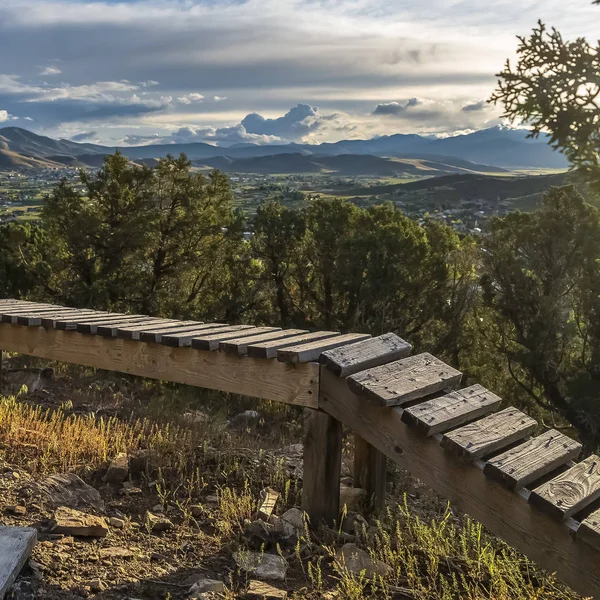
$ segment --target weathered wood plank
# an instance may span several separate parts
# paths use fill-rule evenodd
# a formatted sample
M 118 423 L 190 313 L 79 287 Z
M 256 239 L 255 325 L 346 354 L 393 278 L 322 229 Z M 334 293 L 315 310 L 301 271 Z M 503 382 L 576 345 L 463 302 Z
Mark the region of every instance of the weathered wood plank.
M 192 339 L 192 347 L 196 349 L 210 351 L 218 350 L 220 342 L 237 337 L 239 337 L 241 331 L 247 332 L 248 336 L 257 335 L 264 333 L 269 333 L 275 331 L 282 331 L 278 328 L 262 327 L 255 327 L 244 325 L 239 325 L 241 326 L 232 327 L 230 331 L 207 334 L 196 336 Z
M 312 524 L 316 526 L 323 521 L 331 524 L 339 517 L 340 483 L 342 447 L 342 423 L 326 413 L 316 410 L 306 409 L 304 427 L 304 454 L 302 508 L 308 515 Z M 265 364 L 282 364 L 275 361 L 261 361 Z
M 560 519 L 565 519 L 573 515 L 600 497 L 600 457 L 592 455 L 551 480 L 543 484 L 531 492 L 529 499 L 530 503 L 556 517 Z
M 96 329 L 96 335 L 107 337 L 117 337 L 117 333 L 120 328 L 136 325 L 142 325 L 150 327 L 161 323 L 161 319 L 146 317 L 140 320 L 134 319 L 133 320 L 129 319 L 119 322 L 108 324 L 97 324 Z
M 324 351 L 320 358 L 320 362 L 326 366 L 339 377 L 347 377 L 364 370 L 382 365 L 409 356 L 412 346 L 394 333 L 388 333 L 377 337 Z
M 60 317 L 55 320 L 54 327 L 56 329 L 73 331 L 77 329 L 77 326 L 84 320 L 74 317 Z M 120 313 L 111 313 L 99 312 L 97 316 L 85 319 L 86 323 L 92 323 L 107 319 L 108 318 L 118 319 L 118 318 L 122 319 L 128 316 Z
M 537 422 L 527 415 L 515 408 L 510 407 L 501 411 L 447 433 L 443 437 L 441 444 L 444 449 L 470 460 L 474 460 L 490 454 L 502 449 L 529 436 L 535 429 Z
M 600 508 L 592 513 L 581 522 L 579 527 L 576 532 L 576 537 L 589 544 L 598 550 L 600 550 Z
M 238 331 L 235 326 L 216 324 L 212 327 L 208 327 L 201 326 L 192 330 L 175 334 L 163 335 L 161 343 L 170 347 L 191 347 L 192 343 L 192 339 L 198 335 L 208 335 L 214 333 L 232 331 L 230 330 Z
M 82 314 L 82 316 L 93 314 L 95 311 L 84 311 L 72 309 L 62 309 L 58 308 L 53 310 L 45 311 L 45 310 L 37 312 L 38 311 L 25 312 L 14 315 L 13 314 L 10 320 L 6 319 L 6 321 L 25 326 L 42 326 L 45 319 L 58 318 L 61 314 L 66 316 L 76 314 Z
M 446 395 L 432 399 L 405 409 L 403 419 L 407 424 L 417 427 L 429 436 L 447 431 L 493 412 L 499 408 L 502 401 L 502 399 L 478 384 L 477 384 L 470 387 L 452 392 Z
M 355 433 L 353 486 L 359 488 L 366 490 L 370 508 L 377 510 L 383 510 L 385 507 L 386 493 L 386 467 L 387 457 L 358 434 Z
M 512 489 L 519 489 L 577 458 L 581 451 L 581 444 L 557 431 L 552 429 L 537 437 L 529 440 L 489 460 L 484 467 L 484 474 L 497 479 Z
M 90 319 L 86 319 L 82 322 L 77 323 L 76 330 L 77 332 L 85 334 L 91 334 L 95 335 L 98 334 L 98 327 L 106 325 L 119 325 L 127 323 L 133 323 L 137 322 L 139 323 L 147 321 L 149 317 L 141 315 L 134 315 L 112 316 Z M 61 330 L 58 326 L 55 328 Z
M 357 373 L 347 378 L 347 384 L 354 393 L 368 397 L 378 404 L 385 406 L 401 405 L 414 400 L 459 384 L 462 377 L 461 373 L 428 353 L 422 353 Z
M 286 338 L 308 333 L 306 330 L 290 329 L 288 330 L 282 330 L 256 335 L 240 337 L 220 342 L 219 349 L 223 352 L 231 354 L 243 355 L 247 354 L 249 345 L 264 342 L 276 340 L 282 340 Z
M 138 340 L 142 331 L 156 329 L 160 328 L 161 326 L 166 328 L 175 326 L 176 324 L 182 322 L 172 319 L 160 319 L 154 323 L 151 327 L 143 324 L 135 324 L 117 328 L 116 336 L 125 339 L 129 339 Z M 200 326 L 200 323 L 196 324 Z
M 18 316 L 22 315 L 37 314 L 41 314 L 54 311 L 61 308 L 50 305 L 40 305 L 33 308 L 26 307 L 2 309 L 0 316 L 0 321 L 3 323 L 16 324 Z
M 226 327 L 228 325 L 219 323 L 203 324 L 197 323 L 192 325 L 176 325 L 169 328 L 158 328 L 154 330 L 145 330 L 141 332 L 139 339 L 146 342 L 161 343 L 163 337 L 172 335 L 185 334 L 191 332 L 192 334 L 210 329 L 215 330 Z
M 368 334 L 358 334 L 354 333 L 337 336 L 334 338 L 318 341 L 314 341 L 280 349 L 277 352 L 277 358 L 280 362 L 291 363 L 300 363 L 319 360 L 321 354 L 326 351 L 348 344 L 369 339 L 372 337 Z
M 52 314 L 48 314 L 44 315 L 41 319 L 41 326 L 47 328 L 55 328 L 57 323 L 59 319 L 69 318 L 77 314 L 79 318 L 84 319 L 92 317 L 103 314 L 96 311 L 89 310 L 80 310 L 78 311 L 74 311 L 68 314 L 63 312 Z M 30 327 L 33 324 L 29 323 Z
M 218 352 L 193 351 L 188 348 L 171 348 L 161 344 L 149 344 L 144 342 L 85 335 L 75 332 L 38 328 L 26 328 L 14 325 L 0 324 L 0 349 L 44 358 L 146 377 L 309 407 L 316 407 L 318 403 L 318 386 L 319 378 L 318 365 L 311 363 L 294 367 L 273 361 L 264 361 L 247 358 L 242 359 Z
M 335 337 L 341 334 L 338 332 L 325 331 L 327 332 L 315 332 L 296 336 L 283 340 L 279 340 L 250 344 L 248 347 L 248 355 L 255 358 L 271 359 L 276 357 L 279 349 L 307 342 L 321 340 Z
M 515 493 L 485 475 L 477 465 L 460 460 L 443 450 L 438 443 L 439 436 L 427 437 L 418 430 L 402 422 L 402 408 L 382 408 L 369 403 L 349 390 L 344 381 L 322 366 L 320 407 L 358 433 L 367 441 L 453 503 L 458 510 L 464 511 L 483 524 L 495 534 L 550 572 L 556 572 L 560 579 L 584 596 L 597 596 L 600 592 L 600 552 L 573 537 L 572 530 L 566 524 L 551 517 L 528 503 L 522 493 Z
M 4 598 L 7 592 L 14 582 L 20 571 L 28 559 L 37 539 L 37 533 L 35 529 L 27 528 L 20 528 L 0 526 L 0 599 Z

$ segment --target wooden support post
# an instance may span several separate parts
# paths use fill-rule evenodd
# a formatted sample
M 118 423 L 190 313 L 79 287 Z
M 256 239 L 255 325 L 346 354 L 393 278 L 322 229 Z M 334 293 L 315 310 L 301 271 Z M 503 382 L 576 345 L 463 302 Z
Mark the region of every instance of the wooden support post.
M 367 491 L 367 506 L 374 510 L 383 510 L 385 506 L 386 482 L 386 456 L 370 444 L 359 435 L 355 433 L 354 468 L 354 486 L 363 489 Z
M 324 521 L 331 524 L 339 517 L 339 510 L 342 442 L 342 424 L 337 420 L 326 413 L 312 409 L 305 409 L 304 460 L 303 489 L 303 509 L 309 516 L 311 523 L 315 526 Z

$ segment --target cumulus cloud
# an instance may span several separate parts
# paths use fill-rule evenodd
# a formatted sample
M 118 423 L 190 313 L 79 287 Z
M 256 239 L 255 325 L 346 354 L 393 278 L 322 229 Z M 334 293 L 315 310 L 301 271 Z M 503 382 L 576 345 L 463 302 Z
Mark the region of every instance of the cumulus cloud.
M 478 102 L 464 105 L 461 110 L 464 112 L 479 112 L 485 110 L 489 106 L 486 101 L 483 100 Z
M 204 101 L 204 96 L 198 93 L 190 93 L 183 96 L 177 98 L 177 101 L 182 104 L 189 105 L 195 103 L 200 103 Z
M 212 97 L 215 102 L 219 102 L 222 101 L 227 100 L 227 97 L 223 97 L 216 95 Z
M 400 103 L 395 101 L 387 103 L 382 103 L 377 105 L 373 112 L 374 115 L 396 116 L 404 113 L 407 109 L 415 106 L 419 104 L 419 100 L 416 98 L 412 98 L 403 103 Z
M 96 131 L 91 131 L 87 132 L 82 132 L 71 136 L 71 140 L 77 142 L 84 142 L 94 140 L 96 139 L 98 135 Z
M 47 66 L 47 67 L 41 69 L 41 75 L 46 76 L 60 75 L 62 72 L 58 67 L 52 66 Z
M 0 122 L 5 122 L 9 120 L 10 116 L 7 110 L 0 110 Z

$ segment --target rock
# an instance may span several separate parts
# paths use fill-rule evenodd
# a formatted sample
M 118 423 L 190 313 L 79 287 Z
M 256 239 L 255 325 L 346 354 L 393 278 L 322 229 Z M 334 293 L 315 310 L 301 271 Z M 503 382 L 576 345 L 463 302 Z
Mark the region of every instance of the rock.
M 197 594 L 210 592 L 221 593 L 225 593 L 225 586 L 223 582 L 219 580 L 207 579 L 200 579 L 193 584 L 190 590 L 190 594 Z
M 187 424 L 199 424 L 206 423 L 210 421 L 210 417 L 205 413 L 199 410 L 192 410 L 184 413 L 181 419 Z
M 66 507 L 59 507 L 54 514 L 54 524 L 51 530 L 54 533 L 61 533 L 67 535 L 86 537 L 105 537 L 108 533 L 108 525 L 103 517 L 91 515 Z
M 197 519 L 198 518 L 199 518 L 204 514 L 204 510 L 202 506 L 198 505 L 191 505 L 190 507 L 190 511 L 193 517 Z
M 359 488 L 347 487 L 342 485 L 340 488 L 340 508 L 346 506 L 346 510 L 349 512 L 357 512 L 362 506 L 367 496 L 366 490 Z
M 258 598 L 266 600 L 287 600 L 287 592 L 276 588 L 266 583 L 258 581 L 250 581 L 247 593 L 251 598 Z
M 336 562 L 342 567 L 344 567 L 351 573 L 358 576 L 364 571 L 366 579 L 372 579 L 378 576 L 385 577 L 393 574 L 393 569 L 388 565 L 379 560 L 373 559 L 366 551 L 359 549 L 354 543 L 346 543 L 336 554 Z
M 146 515 L 146 520 L 152 532 L 162 532 L 170 530 L 173 526 L 173 523 L 167 518 L 163 516 L 155 515 L 148 511 Z
M 368 528 L 368 523 L 364 517 L 360 514 L 355 512 L 348 512 L 343 522 L 342 527 L 342 531 L 347 534 L 355 535 L 357 531 L 362 534 L 363 529 Z
M 101 592 L 105 590 L 107 586 L 106 585 L 102 580 L 99 579 L 95 579 L 88 582 L 87 585 L 90 589 L 92 592 L 97 593 Z
M 120 547 L 107 547 L 99 549 L 98 553 L 99 557 L 104 559 L 117 558 L 123 558 L 125 559 L 134 557 L 134 553 L 130 550 L 126 548 Z
M 155 513 L 164 514 L 164 512 L 165 512 L 162 504 L 156 504 L 151 510 L 151 512 Z
M 134 476 L 151 471 L 153 466 L 157 461 L 156 451 L 149 449 L 141 449 L 132 454 L 129 459 L 129 469 L 132 475 Z
M 207 495 L 205 499 L 205 503 L 208 505 L 218 505 L 219 503 L 219 499 L 217 495 L 211 494 L 213 495 Z
M 256 427 L 260 421 L 261 415 L 257 411 L 251 410 L 247 410 L 235 416 L 229 423 L 228 427 L 235 429 L 244 429 L 250 427 Z
M 244 551 L 240 551 L 233 554 L 234 561 L 238 567 L 260 579 L 266 580 L 285 581 L 288 566 L 287 563 L 281 556 L 269 554 Z
M 16 516 L 22 516 L 26 515 L 27 511 L 26 507 L 25 506 L 15 505 L 5 506 L 5 512 L 12 514 Z
M 129 458 L 127 454 L 123 453 L 118 453 L 111 463 L 105 475 L 103 480 L 107 483 L 117 484 L 126 481 L 129 475 Z
M 244 529 L 244 535 L 250 547 L 255 549 L 259 549 L 269 543 L 271 534 L 272 534 L 274 529 L 273 525 L 266 523 L 261 520 L 257 520 L 248 524 Z
M 110 517 L 109 520 L 109 525 L 117 529 L 123 529 L 125 524 L 125 520 L 115 517 Z
M 304 514 L 299 508 L 292 508 L 284 513 L 280 518 L 279 523 L 280 531 L 284 537 L 293 537 L 291 536 L 302 537 L 305 533 L 305 525 Z
M 139 495 L 143 494 L 143 491 L 138 487 L 137 487 L 132 483 L 126 480 L 123 484 L 123 488 L 120 492 L 126 496 Z
M 40 482 L 31 484 L 22 489 L 22 493 L 30 492 L 34 495 L 38 495 L 53 509 L 60 506 L 64 506 L 75 509 L 85 509 L 92 508 L 99 512 L 103 512 L 105 506 L 98 491 L 84 482 L 81 478 L 72 473 L 63 473 L 50 476 Z
M 297 444 L 293 444 L 280 448 L 274 452 L 274 456 L 283 460 L 289 473 L 301 479 L 303 476 L 303 457 L 304 451 L 303 444 L 299 443 Z
M 29 369 L 13 369 L 5 372 L 2 379 L 4 383 L 8 385 L 9 391 L 12 395 L 18 393 L 24 388 L 26 388 L 26 392 L 33 393 L 45 388 L 53 378 L 53 368 L 39 369 L 31 368 Z
M 280 495 L 278 492 L 269 488 L 266 488 L 260 491 L 261 503 L 258 510 L 257 517 L 267 522 L 273 512 L 275 505 Z

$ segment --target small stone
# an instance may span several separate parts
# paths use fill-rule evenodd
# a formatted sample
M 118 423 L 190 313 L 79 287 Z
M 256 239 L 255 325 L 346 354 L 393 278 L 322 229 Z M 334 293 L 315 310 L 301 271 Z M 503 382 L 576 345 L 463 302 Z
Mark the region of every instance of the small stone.
M 205 503 L 209 505 L 218 505 L 219 501 L 218 496 L 213 494 L 214 495 L 207 495 L 205 499 Z
M 280 518 L 279 524 L 281 532 L 284 537 L 293 537 L 291 536 L 302 537 L 305 533 L 305 525 L 304 514 L 299 508 L 292 508 L 284 513 Z
M 76 509 L 83 509 L 92 508 L 100 512 L 104 511 L 105 505 L 98 491 L 94 488 L 88 485 L 79 477 L 72 473 L 63 473 L 49 476 L 41 482 L 32 484 L 23 490 L 30 489 L 34 495 L 41 496 L 45 504 L 47 504 L 53 509 L 64 506 Z
M 341 567 L 345 567 L 350 573 L 359 576 L 363 571 L 367 579 L 372 579 L 378 576 L 386 577 L 392 574 L 393 570 L 390 566 L 381 561 L 374 559 L 366 552 L 360 549 L 354 543 L 346 543 L 336 554 L 336 561 Z
M 272 525 L 260 520 L 255 521 L 247 524 L 244 529 L 244 536 L 248 542 L 248 545 L 252 548 L 259 549 L 263 546 L 266 546 L 270 540 L 270 537 L 274 529 Z
M 207 579 L 200 579 L 191 586 L 190 592 L 192 594 L 197 594 L 210 592 L 221 593 L 225 593 L 225 586 L 223 582 L 219 580 Z
M 234 561 L 238 567 L 260 579 L 279 581 L 285 581 L 288 566 L 286 561 L 281 556 L 263 553 L 258 553 L 245 551 L 241 551 L 233 554 Z
M 340 488 L 340 507 L 346 507 L 347 512 L 356 512 L 360 510 L 367 496 L 366 490 L 359 488 L 347 487 L 342 485 Z
M 99 579 L 95 579 L 88 582 L 87 585 L 93 593 L 98 593 L 103 591 L 107 588 L 106 584 Z
M 109 523 L 111 527 L 113 527 L 117 529 L 123 529 L 125 524 L 125 520 L 115 517 L 110 517 L 109 519 Z
M 146 515 L 146 519 L 149 526 L 154 533 L 161 532 L 170 530 L 173 526 L 173 523 L 167 518 L 162 516 L 156 515 L 148 511 Z
M 355 535 L 358 530 L 359 534 L 363 529 L 368 527 L 368 523 L 364 517 L 360 514 L 355 512 L 349 512 L 346 516 L 342 525 L 342 530 L 345 534 Z
M 140 495 L 143 493 L 141 489 L 137 487 L 132 483 L 127 481 L 126 480 L 123 484 L 123 488 L 121 491 L 124 495 L 129 496 L 136 495 Z
M 129 467 L 130 471 L 133 476 L 145 473 L 151 470 L 153 464 L 157 462 L 155 451 L 150 449 L 141 449 L 131 455 L 129 461 Z
M 24 506 L 16 505 L 12 505 L 10 506 L 6 506 L 5 508 L 5 512 L 10 513 L 16 516 L 22 516 L 26 515 L 27 511 L 26 507 Z
M 203 507 L 199 505 L 191 505 L 190 507 L 190 511 L 193 517 L 195 518 L 199 518 L 203 515 L 204 511 Z
M 229 428 L 240 429 L 244 429 L 250 427 L 255 427 L 260 420 L 261 416 L 257 411 L 251 410 L 247 410 L 235 416 L 229 423 Z
M 258 581 L 250 581 L 250 583 L 247 592 L 251 598 L 259 598 L 262 600 L 287 600 L 287 592 L 283 590 L 280 590 L 266 583 Z
M 260 506 L 258 510 L 257 517 L 265 521 L 268 521 L 275 507 L 277 501 L 280 496 L 278 492 L 269 488 L 266 488 L 260 491 L 261 502 Z
M 162 504 L 157 504 L 151 509 L 153 513 L 158 513 L 162 514 L 165 512 Z
M 126 548 L 120 547 L 107 547 L 99 549 L 98 553 L 100 558 L 106 559 L 113 558 L 123 558 L 125 559 L 134 557 L 134 553 L 130 550 Z
M 67 535 L 86 537 L 105 537 L 108 533 L 108 525 L 105 518 L 87 514 L 67 507 L 59 507 L 54 514 L 54 525 L 52 528 L 52 533 L 61 533 Z
M 108 483 L 116 484 L 124 482 L 129 477 L 129 458 L 127 454 L 123 453 L 118 453 L 111 463 L 103 480 Z

